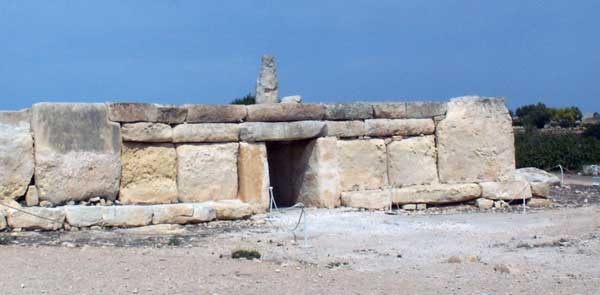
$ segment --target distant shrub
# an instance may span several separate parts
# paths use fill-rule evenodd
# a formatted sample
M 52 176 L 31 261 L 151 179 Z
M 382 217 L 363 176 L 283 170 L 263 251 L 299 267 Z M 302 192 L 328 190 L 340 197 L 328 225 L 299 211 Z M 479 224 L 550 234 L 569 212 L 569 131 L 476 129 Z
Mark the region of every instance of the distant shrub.
M 520 122 L 527 128 L 544 128 L 545 124 L 549 123 L 552 117 L 551 110 L 547 108 L 545 104 L 541 103 L 536 104 L 528 105 L 520 107 L 516 109 L 516 114 L 519 118 Z
M 559 124 L 562 128 L 572 127 L 576 126 L 577 122 L 582 119 L 582 112 L 576 107 L 568 107 L 564 108 L 549 109 L 551 114 L 551 119 Z
M 594 138 L 600 140 L 600 125 L 588 125 L 585 130 L 584 132 L 584 136 L 587 137 Z
M 255 98 L 255 96 L 250 93 L 245 96 L 241 98 L 238 98 L 230 102 L 232 103 L 229 104 L 247 105 L 255 104 L 256 103 Z
M 536 167 L 542 169 L 550 169 L 559 164 L 571 170 L 580 170 L 583 165 L 600 163 L 600 139 L 590 136 L 583 136 L 572 133 L 566 134 L 548 134 L 537 132 L 527 132 L 515 135 L 515 143 L 517 167 Z

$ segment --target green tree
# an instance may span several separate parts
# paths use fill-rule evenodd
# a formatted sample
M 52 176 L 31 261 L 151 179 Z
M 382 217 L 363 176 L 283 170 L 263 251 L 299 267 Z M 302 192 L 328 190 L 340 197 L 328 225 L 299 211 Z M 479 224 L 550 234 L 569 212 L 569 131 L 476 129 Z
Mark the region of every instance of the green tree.
M 588 125 L 585 130 L 583 134 L 585 138 L 586 137 L 595 138 L 600 140 L 600 125 Z
M 551 120 L 558 122 L 561 127 L 572 127 L 576 126 L 577 121 L 582 120 L 582 114 L 578 107 L 571 107 L 553 109 L 550 109 L 551 115 Z
M 256 103 L 255 96 L 250 93 L 247 94 L 247 95 L 241 98 L 234 99 L 234 100 L 230 102 L 230 104 L 247 105 L 255 104 Z
M 527 128 L 542 128 L 551 120 L 552 114 L 550 109 L 546 107 L 546 105 L 542 103 L 538 103 L 536 104 L 528 105 L 520 107 L 516 109 L 516 114 L 519 118 L 523 125 Z

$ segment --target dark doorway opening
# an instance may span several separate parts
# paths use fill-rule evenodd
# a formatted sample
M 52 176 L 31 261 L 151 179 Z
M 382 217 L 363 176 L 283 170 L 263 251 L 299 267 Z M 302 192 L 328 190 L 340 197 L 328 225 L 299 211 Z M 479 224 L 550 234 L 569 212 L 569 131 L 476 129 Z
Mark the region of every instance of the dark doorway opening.
M 303 140 L 301 141 L 275 142 L 267 142 L 267 155 L 269 171 L 270 183 L 273 188 L 273 193 L 275 201 L 278 207 L 287 207 L 295 205 L 299 200 L 305 175 L 308 165 L 308 161 L 313 140 Z

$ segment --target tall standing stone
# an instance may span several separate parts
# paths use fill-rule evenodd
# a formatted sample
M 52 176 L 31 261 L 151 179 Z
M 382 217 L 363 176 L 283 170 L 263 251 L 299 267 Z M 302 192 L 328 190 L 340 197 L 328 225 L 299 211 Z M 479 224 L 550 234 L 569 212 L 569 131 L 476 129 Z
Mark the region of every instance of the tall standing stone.
M 15 199 L 25 194 L 33 175 L 34 168 L 33 141 L 30 129 L 30 113 L 28 109 L 21 111 L 14 111 L 0 112 L 0 198 L 7 198 Z
M 94 197 L 101 197 L 114 200 L 119 192 L 119 181 L 121 173 L 120 153 L 121 149 L 121 137 L 119 124 L 109 122 L 106 104 L 48 103 L 40 103 L 33 106 L 32 127 L 35 140 L 35 182 L 38 189 L 40 201 L 46 200 L 58 204 L 73 200 L 77 201 L 84 200 Z
M 238 193 L 241 200 L 252 205 L 255 212 L 264 212 L 269 206 L 269 169 L 267 159 L 267 152 L 265 143 L 249 143 L 241 142 L 239 145 L 238 170 L 239 178 L 239 189 Z
M 265 55 L 262 57 L 262 61 L 261 70 L 257 81 L 256 90 L 256 104 L 273 103 L 279 103 L 278 92 L 278 81 L 275 60 L 274 56 Z

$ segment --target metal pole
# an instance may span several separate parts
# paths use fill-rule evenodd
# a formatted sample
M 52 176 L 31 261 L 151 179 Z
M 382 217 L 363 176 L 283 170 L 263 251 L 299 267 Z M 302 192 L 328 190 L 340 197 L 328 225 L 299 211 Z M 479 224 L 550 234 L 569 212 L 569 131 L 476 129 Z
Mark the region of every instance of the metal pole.
M 304 215 L 303 213 L 304 222 L 303 226 L 304 242 L 304 248 L 308 248 L 308 236 L 307 232 L 308 228 L 307 219 L 307 211 L 305 207 L 303 209 Z

